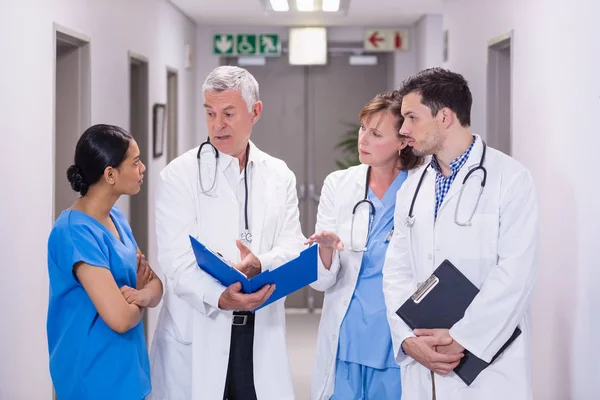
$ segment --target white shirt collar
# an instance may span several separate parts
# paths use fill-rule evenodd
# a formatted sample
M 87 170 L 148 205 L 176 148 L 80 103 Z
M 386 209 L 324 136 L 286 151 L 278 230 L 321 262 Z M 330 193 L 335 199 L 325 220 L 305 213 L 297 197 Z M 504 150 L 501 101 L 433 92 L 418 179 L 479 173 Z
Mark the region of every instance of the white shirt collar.
M 235 161 L 234 166 L 239 169 L 239 160 L 235 157 L 224 153 L 220 153 L 219 162 L 220 168 L 221 166 L 222 171 L 225 171 L 232 166 L 232 162 Z M 257 157 L 258 149 L 249 141 L 250 148 L 248 158 L 248 166 L 252 166 L 257 161 Z

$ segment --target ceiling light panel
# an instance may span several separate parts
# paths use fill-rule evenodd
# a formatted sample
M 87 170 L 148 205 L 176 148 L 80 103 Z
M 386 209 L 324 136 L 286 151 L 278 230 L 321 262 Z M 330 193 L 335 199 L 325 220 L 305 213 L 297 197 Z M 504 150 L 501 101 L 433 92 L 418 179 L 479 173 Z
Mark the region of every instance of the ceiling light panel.
M 289 11 L 289 7 L 288 0 L 269 0 L 271 7 L 274 11 L 282 12 L 286 12 Z
M 340 5 L 340 0 L 322 0 L 322 11 L 327 12 L 335 12 L 339 11 Z
M 315 0 L 295 0 L 296 4 L 296 8 L 298 11 L 305 12 L 311 12 L 315 11 Z
M 320 13 L 340 14 L 347 15 L 350 7 L 351 0 L 258 0 L 262 7 L 266 13 L 276 13 L 274 14 L 285 12 L 291 14 Z

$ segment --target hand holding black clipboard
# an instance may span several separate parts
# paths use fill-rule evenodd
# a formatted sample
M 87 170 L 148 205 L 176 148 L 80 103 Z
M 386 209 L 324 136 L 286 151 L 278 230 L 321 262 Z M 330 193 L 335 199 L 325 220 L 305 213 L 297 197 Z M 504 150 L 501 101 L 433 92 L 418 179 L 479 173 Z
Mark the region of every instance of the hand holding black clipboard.
M 424 283 L 420 285 L 416 291 L 395 313 L 412 329 L 449 329 L 464 316 L 465 311 L 479 292 L 478 288 L 471 282 L 449 261 L 445 260 Z M 481 372 L 491 364 L 477 357 L 465 349 L 464 355 L 454 372 L 469 386 Z M 522 333 L 518 326 L 509 339 L 495 355 L 490 362 L 492 362 Z

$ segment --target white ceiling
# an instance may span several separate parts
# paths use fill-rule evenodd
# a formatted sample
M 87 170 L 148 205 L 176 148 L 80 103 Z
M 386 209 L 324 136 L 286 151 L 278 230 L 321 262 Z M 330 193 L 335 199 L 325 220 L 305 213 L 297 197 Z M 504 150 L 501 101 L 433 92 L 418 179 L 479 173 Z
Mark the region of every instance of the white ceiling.
M 310 25 L 333 26 L 398 26 L 414 24 L 424 14 L 442 14 L 442 3 L 449 0 L 350 0 L 350 9 L 347 15 L 318 14 L 305 13 L 290 15 L 284 13 L 266 14 L 262 7 L 261 0 L 169 0 L 194 20 L 203 25 L 284 26 Z

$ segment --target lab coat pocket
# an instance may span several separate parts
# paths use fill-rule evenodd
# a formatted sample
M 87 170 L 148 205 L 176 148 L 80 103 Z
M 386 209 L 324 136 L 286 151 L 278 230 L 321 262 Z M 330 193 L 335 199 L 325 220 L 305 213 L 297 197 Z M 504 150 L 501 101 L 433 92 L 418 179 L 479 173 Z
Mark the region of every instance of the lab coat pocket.
M 350 243 L 350 238 L 351 220 L 347 219 L 349 220 L 345 221 L 338 225 L 336 233 L 344 245 L 344 248 L 348 247 L 349 249 Z
M 280 200 L 273 198 L 267 203 L 267 207 L 265 215 L 265 220 L 264 227 L 268 229 L 272 229 L 276 227 L 280 227 L 285 218 L 285 208 Z
M 361 253 L 366 249 L 369 233 L 370 223 L 369 208 L 364 206 L 357 209 L 354 215 L 351 216 L 349 220 L 345 221 L 340 228 L 340 233 L 338 233 L 344 244 L 344 246 L 353 252 L 357 252 Z
M 164 329 L 173 339 L 182 344 L 191 344 L 193 331 L 193 310 L 187 303 L 176 296 L 171 296 L 168 300 L 168 307 L 161 309 L 161 317 L 165 319 L 164 324 L 163 322 Z
M 451 248 L 460 258 L 484 260 L 495 258 L 497 257 L 497 247 L 499 223 L 498 215 L 493 214 L 475 214 L 471 220 L 470 226 L 461 226 L 454 223 L 454 233 L 448 236 L 451 243 Z
M 285 188 L 277 186 L 277 187 L 267 191 L 263 229 L 263 234 L 274 239 L 282 227 L 285 219 L 286 208 L 285 205 Z

